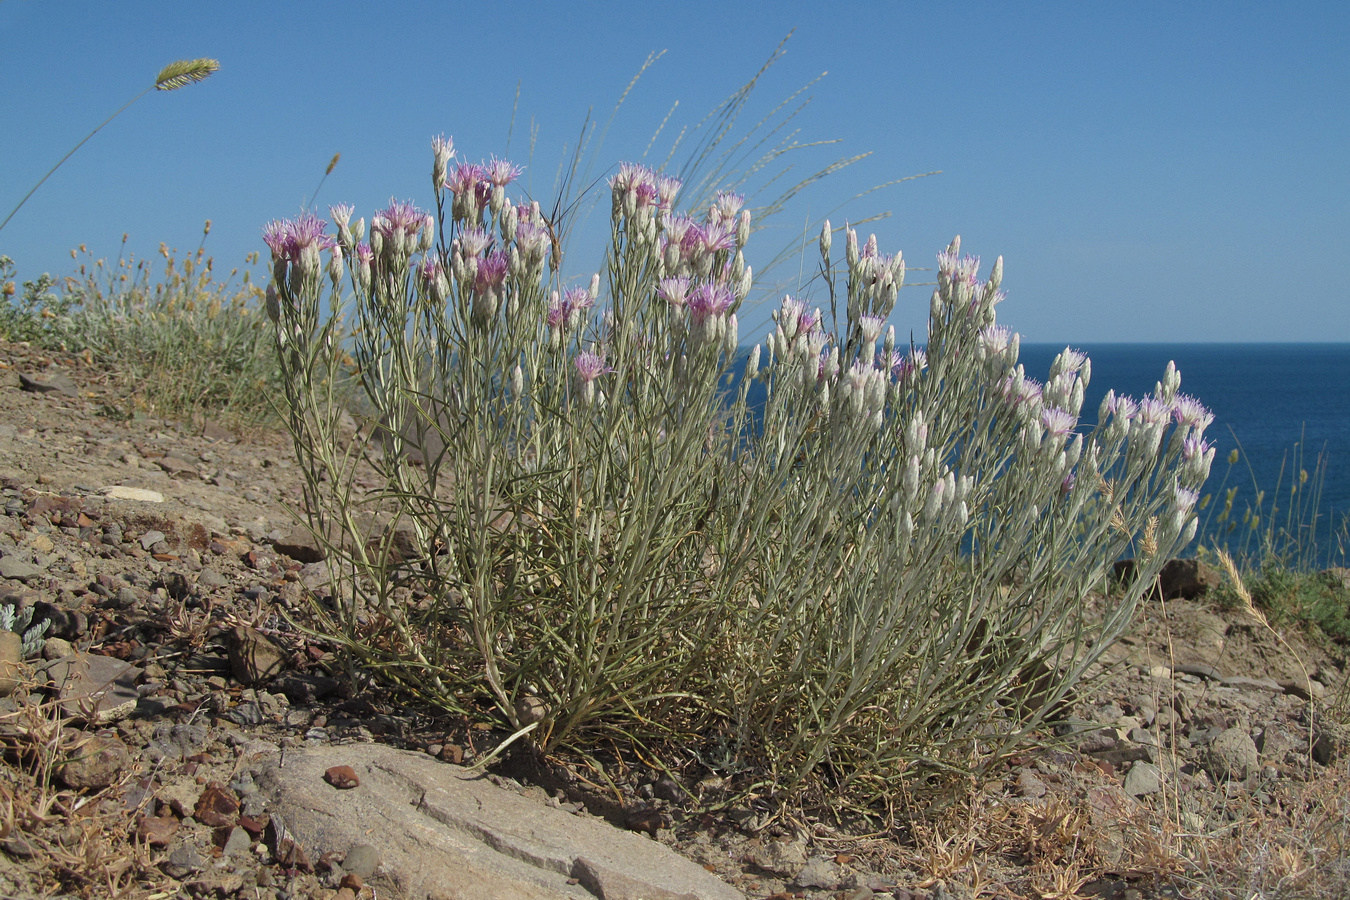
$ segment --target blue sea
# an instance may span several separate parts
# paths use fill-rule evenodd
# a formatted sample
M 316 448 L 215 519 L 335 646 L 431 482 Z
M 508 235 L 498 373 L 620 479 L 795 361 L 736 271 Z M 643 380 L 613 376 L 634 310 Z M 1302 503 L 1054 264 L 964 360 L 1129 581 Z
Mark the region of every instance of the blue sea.
M 1237 487 L 1233 512 L 1240 525 L 1222 541 L 1237 555 L 1258 554 L 1259 544 L 1243 540 L 1242 514 L 1263 491 L 1262 520 L 1289 524 L 1290 488 L 1297 485 L 1293 521 L 1301 546 L 1279 549 L 1303 554 L 1303 561 L 1314 565 L 1347 564 L 1350 548 L 1336 542 L 1350 537 L 1350 377 L 1350 343 L 1299 344 L 1285 343 L 1107 343 L 1072 345 L 1092 359 L 1091 377 L 1083 409 L 1084 421 L 1092 421 L 1107 389 L 1138 398 L 1150 394 L 1172 360 L 1182 375 L 1181 391 L 1200 399 L 1216 416 L 1206 435 L 1217 451 L 1206 490 L 1211 506 L 1201 512 L 1200 522 L 1209 527 L 1197 543 L 1219 540 L 1225 527 L 1214 521 L 1229 488 Z M 1020 358 L 1029 376 L 1044 381 L 1055 355 L 1064 349 L 1063 344 L 1022 344 Z M 1227 457 L 1237 448 L 1240 460 L 1230 467 Z M 1274 500 L 1280 501 L 1276 516 L 1269 515 Z M 1300 470 L 1307 470 L 1307 482 L 1300 482 Z
M 1264 492 L 1267 513 L 1278 490 L 1282 510 L 1289 507 L 1289 489 L 1298 483 L 1300 467 L 1308 472 L 1308 481 L 1299 486 L 1304 530 L 1316 513 L 1320 562 L 1327 563 L 1336 555 L 1335 535 L 1350 514 L 1350 343 L 1320 344 L 1262 343 L 1151 344 L 1107 343 L 1074 346 L 1090 356 L 1093 368 L 1083 412 L 1093 415 L 1108 388 L 1137 397 L 1151 392 L 1170 359 L 1182 375 L 1181 391 L 1199 398 L 1216 416 L 1206 435 L 1218 448 L 1205 493 L 1213 495 L 1211 503 L 1222 503 L 1225 488 L 1238 487 L 1234 503 L 1238 514 L 1255 499 L 1257 489 Z M 1029 374 L 1043 379 L 1053 358 L 1064 345 L 1022 345 L 1021 361 Z M 1242 458 L 1229 472 L 1228 455 L 1235 447 Z M 1286 521 L 1282 511 L 1275 521 Z

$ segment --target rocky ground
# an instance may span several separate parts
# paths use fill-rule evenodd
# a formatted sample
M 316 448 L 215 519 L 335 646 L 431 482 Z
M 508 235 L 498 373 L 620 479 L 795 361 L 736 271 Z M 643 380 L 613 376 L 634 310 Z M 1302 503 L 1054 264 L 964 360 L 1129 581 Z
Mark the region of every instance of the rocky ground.
M 333 646 L 297 631 L 288 616 L 325 572 L 288 510 L 299 503 L 299 477 L 286 438 L 116 415 L 105 374 L 85 361 L 0 343 L 0 602 L 50 625 L 22 662 L 0 658 L 0 894 L 4 896 L 320 897 L 456 896 L 416 885 L 402 872 L 397 834 L 381 829 L 341 846 L 309 846 L 284 824 L 278 780 L 288 754 L 320 764 L 333 794 L 393 767 L 348 765 L 359 744 L 388 745 L 457 773 L 492 744 L 494 736 L 429 711 L 403 708 L 344 677 Z M 898 797 L 893 820 L 864 827 L 826 815 L 770 815 L 749 808 L 715 816 L 683 808 L 678 787 L 635 771 L 615 801 L 512 755 L 490 771 L 494 785 L 533 806 L 667 845 L 747 898 L 1350 896 L 1350 770 L 1342 731 L 1321 710 L 1344 682 L 1345 651 L 1296 633 L 1277 633 L 1251 612 L 1219 609 L 1204 597 L 1215 573 L 1177 565 L 1164 602 L 1150 603 L 1079 698 L 1056 744 L 1021 755 L 943 811 L 917 809 Z M 581 870 L 575 860 L 559 896 L 637 897 L 649 894 Z

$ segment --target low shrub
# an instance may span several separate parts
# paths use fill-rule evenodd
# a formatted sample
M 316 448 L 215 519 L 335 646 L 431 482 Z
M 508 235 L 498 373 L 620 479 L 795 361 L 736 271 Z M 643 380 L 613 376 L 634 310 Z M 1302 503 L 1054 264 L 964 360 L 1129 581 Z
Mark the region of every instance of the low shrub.
M 543 752 L 622 740 L 664 765 L 689 752 L 736 787 L 794 797 L 809 789 L 875 798 L 920 775 L 975 767 L 1014 746 L 1039 724 L 1130 619 L 1143 587 L 1195 535 L 1195 502 L 1214 455 L 1202 435 L 1211 418 L 1169 365 L 1154 395 L 1137 400 L 1109 393 L 1091 430 L 1079 424 L 1090 360 L 1066 348 L 1041 384 L 1018 366 L 1018 336 L 996 322 L 1003 261 L 981 281 L 978 259 L 962 255 L 958 238 L 939 257 L 925 346 L 901 346 L 887 326 L 907 265 L 845 228 L 842 261 L 827 222 L 818 243 L 829 315 L 797 298 L 783 298 L 767 341 L 740 355 L 737 313 L 754 283 L 746 255 L 752 214 L 728 192 L 695 214 L 679 211 L 679 181 L 626 163 L 611 180 L 611 241 L 603 274 L 569 283 L 539 207 L 507 198 L 516 169 L 504 161 L 453 164 L 449 141 L 434 141 L 435 212 L 396 202 L 366 222 L 335 206 L 336 237 L 314 216 L 270 223 L 264 234 L 274 262 L 268 302 L 310 527 L 328 545 L 333 594 L 318 627 L 345 645 L 356 665 L 448 709 L 505 723 Z M 372 421 L 348 440 L 340 384 L 353 358 Z M 1087 608 L 1122 556 L 1136 557 L 1135 577 L 1101 610 Z

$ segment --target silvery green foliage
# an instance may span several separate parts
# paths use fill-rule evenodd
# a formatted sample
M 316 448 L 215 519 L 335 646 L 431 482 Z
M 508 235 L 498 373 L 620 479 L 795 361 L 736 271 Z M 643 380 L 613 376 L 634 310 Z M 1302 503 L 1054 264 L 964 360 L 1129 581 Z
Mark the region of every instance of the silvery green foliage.
M 36 625 L 31 625 L 35 607 L 27 606 L 20 612 L 16 612 L 16 605 L 0 605 L 0 629 L 21 634 L 23 639 L 23 653 L 25 657 L 34 655 L 41 649 L 43 638 L 50 626 L 50 620 L 45 620 Z
M 436 213 L 395 202 L 372 218 L 369 244 L 350 207 L 335 207 L 336 239 L 314 216 L 268 226 L 275 273 L 269 296 L 312 528 L 329 542 L 334 592 L 326 627 L 380 675 L 452 709 L 479 715 L 486 705 L 544 749 L 620 734 L 652 747 L 678 734 L 677 746 L 719 745 L 731 770 L 764 774 L 788 792 L 817 783 L 827 769 L 836 790 L 884 791 L 912 772 L 974 765 L 1013 745 L 1043 718 L 1128 622 L 1145 584 L 1195 533 L 1194 501 L 1214 455 L 1201 436 L 1210 418 L 1169 368 L 1151 398 L 1108 396 L 1090 429 L 1080 419 L 1091 362 L 1067 348 L 1041 384 L 1018 365 L 1018 337 L 996 323 L 1002 261 L 984 278 L 956 241 L 940 255 L 924 347 L 899 346 L 885 322 L 898 300 L 906 263 L 846 229 L 844 260 L 835 259 L 828 223 L 819 245 L 831 319 L 801 299 L 784 298 L 768 338 L 739 370 L 737 312 L 754 283 L 745 255 L 751 214 L 729 193 L 693 216 L 677 212 L 678 182 L 628 164 L 612 179 L 612 241 L 603 278 L 556 284 L 551 226 L 538 209 L 506 198 L 513 166 L 449 164 L 448 142 L 435 144 Z M 357 369 L 371 426 L 349 443 L 338 438 L 342 398 L 333 391 L 350 362 Z M 1136 557 L 1135 578 L 1094 613 L 1088 604 L 1122 556 Z M 412 548 L 394 546 L 398 527 L 413 532 Z M 352 339 L 343 341 L 342 314 L 355 315 Z

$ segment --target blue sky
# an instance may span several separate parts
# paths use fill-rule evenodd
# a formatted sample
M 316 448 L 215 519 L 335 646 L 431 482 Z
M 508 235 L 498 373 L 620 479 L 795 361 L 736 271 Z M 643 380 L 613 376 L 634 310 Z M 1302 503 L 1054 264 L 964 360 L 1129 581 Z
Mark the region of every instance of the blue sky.
M 742 120 L 747 125 L 825 70 L 795 122 L 801 141 L 837 139 L 839 144 L 800 152 L 793 175 L 858 152 L 872 155 L 803 196 L 751 245 L 750 262 L 758 268 L 812 219 L 875 184 L 937 169 L 943 174 L 883 188 L 833 213 L 834 221 L 890 212 L 873 226 L 882 247 L 926 268 L 955 233 L 987 263 L 1003 254 L 1008 298 L 999 315 L 1027 341 L 1350 341 L 1350 51 L 1350 8 L 1342 3 L 906 3 L 554 2 L 550 3 L 124 2 L 0 0 L 0 217 L 8 212 L 59 157 L 176 58 L 215 57 L 222 69 L 202 84 L 142 98 L 72 157 L 0 233 L 0 252 L 15 258 L 20 278 L 71 271 L 70 248 L 85 243 L 95 256 L 116 256 L 124 231 L 136 256 L 153 255 L 160 244 L 195 249 L 204 219 L 214 221 L 207 247 L 221 270 L 241 264 L 268 219 L 294 215 L 311 195 L 334 152 L 342 158 L 318 195 L 318 207 L 349 201 L 367 216 L 393 196 L 430 205 L 430 137 L 445 132 L 470 160 L 506 154 L 517 84 L 521 93 L 508 155 L 529 166 L 521 186 L 545 201 L 590 107 L 602 123 L 650 51 L 668 51 L 638 82 L 605 139 L 594 170 L 640 156 L 674 101 L 680 101 L 658 147 L 745 82 L 793 28 L 786 54 L 765 76 Z M 928 288 L 903 291 L 894 324 L 922 336 Z M 601 263 L 586 235 L 600 232 L 603 202 L 564 267 L 579 278 Z M 774 280 L 796 280 L 784 266 Z

